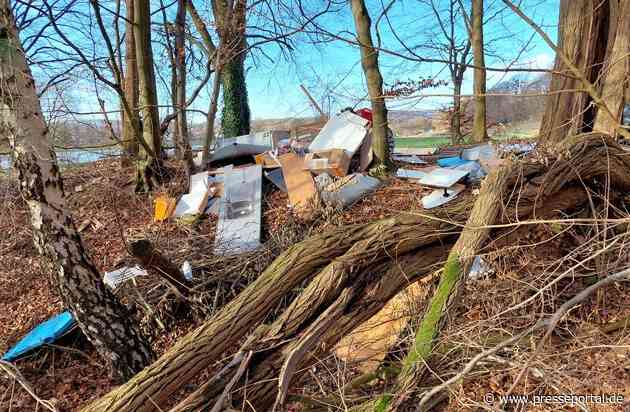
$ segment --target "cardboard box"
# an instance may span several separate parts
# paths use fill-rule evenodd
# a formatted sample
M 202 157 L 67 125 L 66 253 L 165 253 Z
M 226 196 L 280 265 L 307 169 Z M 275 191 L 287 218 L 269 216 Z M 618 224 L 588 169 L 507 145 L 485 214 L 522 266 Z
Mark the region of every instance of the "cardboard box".
M 317 151 L 312 153 L 308 153 L 305 158 L 305 167 L 315 173 L 323 173 L 325 172 L 338 177 L 342 177 L 347 175 L 351 159 L 350 155 L 344 149 L 328 149 L 330 150 Z

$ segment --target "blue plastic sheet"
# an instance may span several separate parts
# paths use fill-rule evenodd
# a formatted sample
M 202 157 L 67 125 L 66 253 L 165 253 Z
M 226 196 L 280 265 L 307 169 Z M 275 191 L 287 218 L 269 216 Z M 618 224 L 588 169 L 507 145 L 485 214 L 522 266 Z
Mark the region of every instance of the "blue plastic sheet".
M 53 317 L 37 326 L 21 339 L 17 344 L 4 354 L 1 360 L 10 361 L 14 361 L 22 355 L 47 343 L 51 343 L 57 340 L 73 327 L 76 323 L 70 312 L 67 311 Z
M 437 160 L 437 164 L 441 167 L 454 167 L 459 166 L 468 162 L 468 161 L 463 159 L 458 156 L 454 156 L 456 157 L 448 157 L 440 159 Z

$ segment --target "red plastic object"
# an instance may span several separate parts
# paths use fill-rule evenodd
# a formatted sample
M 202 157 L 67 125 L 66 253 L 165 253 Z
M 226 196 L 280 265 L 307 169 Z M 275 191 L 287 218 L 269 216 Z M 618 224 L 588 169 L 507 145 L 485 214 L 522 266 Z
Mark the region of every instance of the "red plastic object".
M 367 120 L 371 123 L 372 121 L 372 112 L 371 110 L 367 108 L 363 108 L 356 111 L 356 114 Z

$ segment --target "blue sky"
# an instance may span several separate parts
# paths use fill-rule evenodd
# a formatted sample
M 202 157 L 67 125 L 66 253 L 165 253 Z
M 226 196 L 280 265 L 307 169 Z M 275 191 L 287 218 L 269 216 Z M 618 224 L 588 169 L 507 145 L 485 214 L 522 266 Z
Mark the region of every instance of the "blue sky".
M 343 42 L 335 42 L 317 47 L 304 44 L 297 50 L 295 63 L 280 63 L 272 68 L 255 66 L 254 59 L 248 59 L 248 82 L 250 102 L 254 118 L 262 118 L 309 115 L 316 114 L 299 88 L 299 83 L 305 83 L 319 100 L 324 92 L 333 97 L 332 109 L 336 110 L 345 106 L 366 105 L 366 90 L 360 63 L 359 49 Z M 511 67 L 534 68 L 549 68 L 553 63 L 554 53 L 537 35 L 532 38 L 533 30 L 509 10 L 487 23 L 485 30 L 486 41 L 490 42 L 494 53 L 501 55 L 504 59 L 488 56 L 485 64 L 492 67 L 505 67 L 512 62 Z M 390 11 L 390 23 L 406 45 L 421 44 L 427 35 L 417 28 L 435 25 L 435 18 L 417 1 L 397 1 Z M 410 62 L 381 52 L 380 63 L 385 83 L 391 83 L 397 78 L 402 79 L 424 77 L 449 80 L 449 75 L 443 64 Z M 555 41 L 560 0 L 525 0 L 522 7 L 530 17 L 541 24 Z M 400 99 L 388 101 L 388 106 L 393 109 L 417 110 L 438 108 L 449 100 L 449 98 L 427 97 L 412 99 Z M 326 22 L 328 30 L 336 32 L 349 32 L 354 29 L 349 7 L 346 14 L 335 16 L 334 22 Z M 381 23 L 382 48 L 407 54 L 385 23 Z M 488 86 L 514 74 L 488 72 Z M 472 69 L 465 74 L 464 94 L 472 94 Z M 428 90 L 426 94 L 452 94 L 452 88 L 447 86 Z M 382 9 L 379 0 L 373 8 L 372 18 Z M 486 1 L 487 6 L 497 8 L 499 1 Z M 525 44 L 529 45 L 523 50 Z
M 246 61 L 249 99 L 253 119 L 312 116 L 316 114 L 298 85 L 304 84 L 326 110 L 336 111 L 346 106 L 361 107 L 368 105 L 358 48 L 343 41 L 328 41 L 314 44 L 301 36 L 294 41 L 295 48 L 290 57 L 283 56 L 276 45 L 268 45 L 259 50 L 252 50 Z M 549 68 L 553 62 L 554 52 L 528 26 L 509 10 L 505 10 L 501 0 L 486 0 L 487 15 L 497 15 L 485 24 L 485 40 L 490 54 L 485 58 L 488 67 Z M 439 57 L 421 47 L 431 40 L 435 40 L 436 19 L 423 0 L 396 0 L 388 13 L 388 19 L 381 19 L 379 26 L 383 48 L 395 53 L 410 54 L 403 46 L 412 48 L 421 56 L 431 58 Z M 421 63 L 408 60 L 382 52 L 380 62 L 385 83 L 391 83 L 397 79 L 417 79 L 421 77 L 449 80 L 448 72 L 443 63 Z M 100 112 L 96 94 L 105 99 L 108 109 L 118 109 L 115 94 L 102 85 L 96 90 L 92 81 L 78 80 L 65 92 L 70 104 L 78 112 Z M 555 41 L 560 0 L 520 0 L 521 8 L 544 28 Z M 351 38 L 354 27 L 349 4 L 340 2 L 336 12 L 318 20 L 318 24 L 330 32 L 345 38 Z M 450 99 L 446 97 L 423 97 L 388 100 L 389 109 L 415 110 L 435 109 L 447 104 Z M 93 25 L 85 21 L 65 21 L 72 40 L 87 39 L 86 32 L 97 32 Z M 366 0 L 374 23 L 387 0 Z M 209 84 L 191 109 L 207 110 L 210 88 Z M 156 66 L 168 77 L 168 64 L 155 45 Z M 488 72 L 488 87 L 514 74 Z M 472 90 L 472 70 L 468 70 L 465 76 L 463 94 L 470 94 Z M 425 91 L 424 94 L 452 94 L 451 85 Z M 170 102 L 164 87 L 159 84 L 161 105 Z M 203 12 L 208 2 L 196 0 L 197 7 Z M 84 40 L 86 47 L 98 53 L 98 48 Z M 194 122 L 202 122 L 201 116 L 192 114 L 190 118 Z M 77 73 L 76 79 L 86 78 L 84 73 Z M 315 9 L 320 2 L 312 0 L 312 4 Z M 195 85 L 191 79 L 189 86 L 191 92 Z M 461 38 L 464 34 L 463 26 L 459 28 Z M 462 0 L 467 6 L 471 0 Z

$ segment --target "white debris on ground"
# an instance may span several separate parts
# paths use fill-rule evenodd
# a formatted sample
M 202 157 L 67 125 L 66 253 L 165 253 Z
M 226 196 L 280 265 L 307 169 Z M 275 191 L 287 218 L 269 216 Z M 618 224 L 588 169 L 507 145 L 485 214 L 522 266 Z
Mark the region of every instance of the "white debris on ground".
M 138 276 L 145 276 L 149 274 L 141 267 L 136 265 L 132 267 L 125 267 L 108 272 L 105 272 L 103 282 L 112 289 L 114 290 L 121 284 L 126 281 L 134 278 Z

